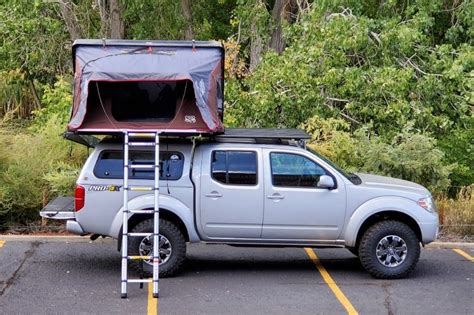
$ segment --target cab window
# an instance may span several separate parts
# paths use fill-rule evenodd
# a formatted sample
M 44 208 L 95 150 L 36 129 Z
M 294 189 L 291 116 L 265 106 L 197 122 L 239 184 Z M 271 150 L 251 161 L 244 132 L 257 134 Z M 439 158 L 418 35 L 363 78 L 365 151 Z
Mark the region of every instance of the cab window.
M 317 187 L 318 182 L 321 175 L 327 175 L 326 171 L 323 168 L 313 161 L 303 156 L 297 154 L 273 152 L 270 155 L 271 173 L 273 186 L 280 187 Z

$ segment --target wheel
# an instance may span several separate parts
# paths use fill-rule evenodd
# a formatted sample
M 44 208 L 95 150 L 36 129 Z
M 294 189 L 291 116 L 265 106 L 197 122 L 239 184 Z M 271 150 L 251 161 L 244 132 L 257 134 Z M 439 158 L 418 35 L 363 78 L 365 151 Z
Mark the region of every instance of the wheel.
M 414 231 L 410 227 L 403 223 L 398 221 L 383 221 L 377 223 L 372 226 L 364 233 L 359 246 L 359 257 L 362 265 L 373 277 L 384 279 L 395 279 L 407 277 L 414 269 L 419 259 L 420 253 L 420 246 L 418 238 Z
M 159 270 L 159 276 L 164 278 L 172 276 L 178 273 L 184 262 L 186 253 L 186 244 L 185 239 L 182 233 L 175 224 L 166 220 L 160 220 L 160 242 L 159 255 L 160 259 Z M 145 237 L 129 237 L 129 242 L 128 255 L 133 256 L 149 256 L 153 255 L 153 236 Z M 148 233 L 153 232 L 153 219 L 148 219 L 136 225 L 130 232 L 139 233 Z M 153 273 L 153 269 L 152 260 L 143 260 L 144 277 L 151 277 Z M 130 263 L 131 268 L 139 272 L 141 271 L 139 260 L 131 260 Z

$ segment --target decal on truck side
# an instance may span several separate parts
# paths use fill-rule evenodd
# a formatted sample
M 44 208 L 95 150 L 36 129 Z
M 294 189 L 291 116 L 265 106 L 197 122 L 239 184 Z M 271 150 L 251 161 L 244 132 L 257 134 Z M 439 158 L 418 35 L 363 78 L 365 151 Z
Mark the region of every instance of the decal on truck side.
M 88 190 L 91 191 L 102 191 L 117 192 L 121 190 L 119 189 L 123 186 L 111 185 L 91 185 Z

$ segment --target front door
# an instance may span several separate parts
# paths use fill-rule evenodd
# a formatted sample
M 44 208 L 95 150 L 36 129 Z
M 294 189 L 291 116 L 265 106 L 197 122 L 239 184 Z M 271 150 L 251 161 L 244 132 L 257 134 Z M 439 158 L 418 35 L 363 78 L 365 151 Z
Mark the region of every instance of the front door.
M 225 148 L 212 150 L 208 156 L 204 157 L 202 166 L 201 187 L 201 227 L 207 237 L 219 239 L 226 238 L 260 238 L 263 220 L 263 189 L 262 172 L 261 150 L 248 149 L 237 150 Z
M 269 239 L 316 240 L 336 240 L 341 231 L 345 216 L 346 201 L 344 184 L 318 163 L 316 157 L 309 153 L 271 150 L 264 149 L 265 169 L 265 186 L 264 219 L 262 234 L 262 238 Z M 320 175 L 331 175 L 338 186 L 332 190 L 317 187 Z

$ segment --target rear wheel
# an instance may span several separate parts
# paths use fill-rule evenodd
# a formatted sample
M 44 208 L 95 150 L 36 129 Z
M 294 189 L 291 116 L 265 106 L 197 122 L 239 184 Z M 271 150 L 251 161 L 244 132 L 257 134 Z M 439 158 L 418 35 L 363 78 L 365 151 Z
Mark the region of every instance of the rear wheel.
M 373 276 L 377 278 L 390 279 L 394 279 L 407 277 L 414 269 L 419 259 L 420 253 L 420 246 L 418 238 L 414 231 L 410 227 L 403 223 L 398 221 L 383 221 L 375 224 L 368 229 L 364 234 L 361 240 L 359 248 L 359 258 L 364 268 Z
M 166 220 L 160 220 L 160 245 L 159 249 L 160 265 L 159 264 L 160 271 L 159 275 L 164 278 L 172 276 L 179 272 L 184 262 L 186 253 L 186 244 L 185 239 L 182 233 L 175 224 Z M 153 256 L 153 236 L 145 237 L 129 237 L 129 243 L 128 254 L 131 256 Z M 136 225 L 131 231 L 135 233 L 153 233 L 153 219 L 148 219 Z M 144 276 L 151 277 L 153 273 L 153 269 L 152 260 L 144 260 L 143 264 Z M 132 260 L 129 265 L 135 270 L 140 272 L 141 270 L 139 261 Z

